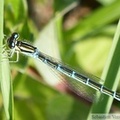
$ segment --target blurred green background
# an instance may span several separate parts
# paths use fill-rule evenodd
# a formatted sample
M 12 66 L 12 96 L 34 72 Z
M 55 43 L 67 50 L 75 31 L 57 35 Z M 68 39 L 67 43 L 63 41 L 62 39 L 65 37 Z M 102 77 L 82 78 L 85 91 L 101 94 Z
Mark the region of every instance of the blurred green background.
M 100 77 L 102 73 L 104 67 L 112 44 L 112 41 L 120 15 L 120 1 L 116 0 L 53 0 L 5 0 L 4 7 L 4 34 L 7 36 L 16 31 L 20 34 L 20 39 L 23 39 L 33 45 L 38 46 L 38 48 L 46 54 L 61 60 L 63 63 L 67 63 L 70 66 L 79 71 L 83 70 L 96 76 Z M 91 99 L 95 94 L 93 90 L 86 86 L 81 84 L 77 86 L 71 86 L 79 90 L 80 93 L 79 96 L 64 86 L 64 84 L 56 82 L 54 83 L 52 77 L 48 73 L 45 67 L 40 66 L 41 62 L 37 61 L 32 58 L 21 55 L 19 62 L 15 63 L 10 63 L 11 71 L 11 79 L 13 84 L 14 106 L 14 112 L 15 120 L 86 120 L 89 113 L 92 105 L 95 101 L 93 97 L 91 102 Z M 118 101 L 114 101 L 111 107 L 110 113 L 120 113 L 120 105 Z M 5 114 L 4 110 L 2 97 L 0 97 L 0 120 L 5 119 Z M 56 75 L 54 74 L 59 74 L 53 70 L 54 79 L 65 79 L 64 76 Z M 118 91 L 120 91 L 120 87 L 118 87 Z M 16 57 L 14 55 L 13 61 Z

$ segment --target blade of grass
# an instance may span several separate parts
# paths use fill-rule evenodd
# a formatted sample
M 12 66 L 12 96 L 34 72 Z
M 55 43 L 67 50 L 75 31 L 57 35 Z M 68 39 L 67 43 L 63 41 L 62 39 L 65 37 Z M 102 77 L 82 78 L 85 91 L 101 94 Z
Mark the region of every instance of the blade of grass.
M 0 78 L 1 88 L 3 100 L 4 107 L 5 111 L 6 119 L 9 120 L 13 120 L 13 100 L 11 88 L 12 88 L 11 85 L 10 76 L 9 61 L 7 59 L 5 60 L 2 59 L 3 55 L 2 54 L 2 46 L 1 48 L 3 41 L 3 17 L 4 13 L 3 15 L 4 9 L 4 0 L 1 0 L 0 3 L 0 74 L 1 72 Z
M 2 47 L 2 43 L 3 41 L 2 42 L 3 38 L 3 5 L 4 3 L 3 2 L 5 1 L 1 0 L 0 3 L 0 61 L 2 59 L 1 50 L 2 52 L 2 48 L 1 45 Z M 2 71 L 1 67 L 2 68 L 1 66 L 1 61 L 0 63 L 0 73 L 2 73 L 1 69 Z M 0 81 L 1 83 L 2 76 L 0 74 Z
M 120 28 L 120 19 L 119 21 L 116 32 L 114 37 L 113 42 L 109 56 L 105 67 L 102 75 L 102 79 L 106 80 L 105 81 L 104 85 L 112 90 L 116 91 L 118 86 L 120 73 L 120 57 L 119 53 L 120 49 L 120 32 L 119 34 Z M 98 97 L 97 99 L 99 100 L 95 103 L 93 105 L 89 115 L 88 119 L 90 119 L 90 114 L 93 113 L 109 113 L 113 100 L 113 98 L 102 94 L 101 93 L 97 93 Z

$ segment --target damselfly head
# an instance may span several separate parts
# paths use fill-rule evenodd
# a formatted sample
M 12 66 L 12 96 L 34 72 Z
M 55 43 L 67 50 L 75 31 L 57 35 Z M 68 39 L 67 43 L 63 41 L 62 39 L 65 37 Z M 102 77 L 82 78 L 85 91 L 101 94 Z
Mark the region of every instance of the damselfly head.
M 17 39 L 19 38 L 19 34 L 15 32 L 7 39 L 7 44 L 10 49 L 14 49 L 17 43 Z

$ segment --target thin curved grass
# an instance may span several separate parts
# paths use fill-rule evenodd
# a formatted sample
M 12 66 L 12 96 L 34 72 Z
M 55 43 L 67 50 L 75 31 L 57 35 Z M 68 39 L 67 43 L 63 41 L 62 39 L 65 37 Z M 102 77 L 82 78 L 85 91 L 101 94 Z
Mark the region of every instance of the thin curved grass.
M 11 87 L 10 74 L 9 62 L 8 59 L 4 60 L 3 61 L 4 55 L 2 54 L 3 52 L 3 47 L 0 47 L 0 54 L 1 52 L 0 57 L 0 74 L 1 72 L 0 78 L 1 88 L 3 100 L 4 110 L 5 108 L 5 114 L 6 118 L 5 119 L 9 120 L 13 120 L 14 116 L 13 118 L 13 100 Z M 3 15 L 4 11 L 4 0 L 1 0 L 0 3 L 0 46 L 2 46 L 3 40 L 3 34 L 4 36 L 3 31 L 3 19 L 4 13 Z
M 105 81 L 104 85 L 111 89 L 112 90 L 116 91 L 119 83 L 120 69 L 120 57 L 119 53 L 120 49 L 120 32 L 119 34 L 120 28 L 120 20 L 119 22 L 115 33 L 115 37 L 114 35 L 112 46 L 109 54 L 108 59 L 106 62 L 106 66 L 105 67 L 102 75 L 102 79 L 105 79 Z M 113 98 L 108 96 L 102 95 L 104 94 L 97 93 L 98 97 L 98 101 L 95 103 L 93 105 L 89 114 L 88 120 L 91 119 L 91 114 L 96 113 L 100 114 L 102 113 L 106 114 L 104 113 L 109 113 L 113 102 Z

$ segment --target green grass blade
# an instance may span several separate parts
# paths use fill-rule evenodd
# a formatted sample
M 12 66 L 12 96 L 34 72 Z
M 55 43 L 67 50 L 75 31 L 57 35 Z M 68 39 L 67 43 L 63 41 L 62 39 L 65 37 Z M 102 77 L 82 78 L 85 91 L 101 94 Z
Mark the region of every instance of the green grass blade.
M 114 37 L 113 42 L 109 56 L 105 67 L 102 75 L 102 79 L 106 80 L 105 81 L 104 85 L 112 90 L 116 91 L 118 86 L 120 73 L 120 57 L 119 53 L 120 49 L 120 41 L 119 39 L 120 35 L 119 30 L 120 32 L 120 21 L 119 21 L 116 32 Z M 109 113 L 113 100 L 113 98 L 102 94 L 100 93 L 98 93 L 98 99 L 97 97 L 98 101 L 95 103 L 94 103 L 90 112 L 90 114 L 93 113 Z M 89 118 L 87 119 L 90 119 L 90 115 Z
M 5 111 L 6 119 L 9 120 L 13 120 L 13 100 L 11 88 L 13 87 L 11 87 L 10 74 L 9 62 L 6 58 L 5 60 L 1 57 L 3 57 L 2 52 L 2 46 L 1 48 L 3 41 L 3 16 L 4 4 L 4 0 L 1 0 L 0 3 L 0 74 L 1 72 L 0 78 L 1 88 L 3 100 L 3 103 Z
M 11 87 L 12 89 L 11 85 L 10 74 L 9 61 L 5 60 L 4 63 L 3 61 L 1 65 L 2 69 L 2 73 L 1 86 L 3 101 L 4 107 L 7 120 L 13 120 L 13 101 L 12 92 Z
M 4 1 L 2 0 L 0 2 L 0 61 L 2 58 L 2 54 L 1 53 L 2 49 L 1 45 L 2 47 L 2 41 L 3 43 L 2 39 L 3 41 L 3 7 Z M 2 73 L 2 69 L 1 62 L 0 63 L 0 73 Z M 2 76 L 0 74 L 0 81 L 1 83 Z

